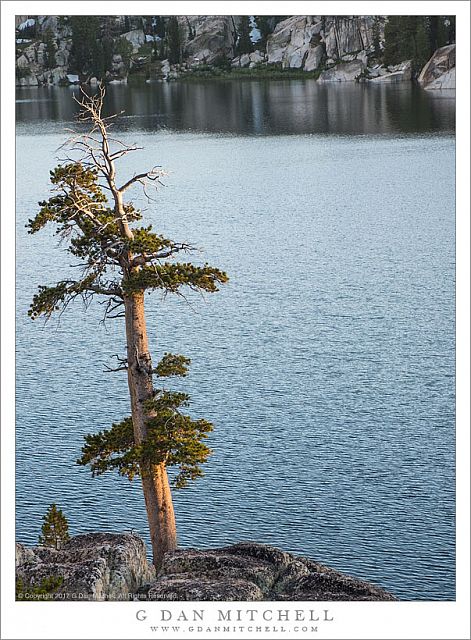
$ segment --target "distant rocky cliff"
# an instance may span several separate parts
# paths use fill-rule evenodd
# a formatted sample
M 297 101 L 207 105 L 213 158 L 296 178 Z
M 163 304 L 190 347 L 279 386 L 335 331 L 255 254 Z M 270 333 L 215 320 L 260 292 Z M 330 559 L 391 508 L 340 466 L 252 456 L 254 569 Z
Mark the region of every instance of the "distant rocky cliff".
M 131 73 L 142 74 L 149 82 L 175 79 L 205 72 L 210 76 L 212 71 L 222 73 L 276 69 L 282 72 L 303 72 L 312 74 L 321 82 L 371 81 L 377 83 L 408 81 L 418 74 L 411 61 L 401 59 L 395 64 L 385 64 L 383 60 L 387 16 L 274 16 L 263 36 L 257 28 L 256 17 L 250 16 L 250 38 L 243 47 L 243 16 L 198 16 L 171 17 L 151 16 L 95 16 L 92 23 L 77 24 L 77 18 L 53 16 L 17 16 L 16 32 L 17 40 L 16 76 L 18 86 L 35 86 L 45 84 L 96 83 L 99 78 L 109 82 L 126 82 Z M 453 88 L 454 75 L 448 67 L 446 82 L 436 82 L 429 88 Z
M 162 568 L 157 575 L 147 561 L 145 543 L 138 537 L 131 534 L 92 533 L 73 537 L 59 550 L 43 547 L 27 547 L 17 543 L 16 557 L 17 599 L 86 600 L 229 601 L 289 600 L 356 601 L 396 600 L 390 593 L 367 582 L 350 577 L 306 558 L 295 556 L 270 546 L 248 542 L 224 548 L 207 550 L 182 549 L 166 554 Z

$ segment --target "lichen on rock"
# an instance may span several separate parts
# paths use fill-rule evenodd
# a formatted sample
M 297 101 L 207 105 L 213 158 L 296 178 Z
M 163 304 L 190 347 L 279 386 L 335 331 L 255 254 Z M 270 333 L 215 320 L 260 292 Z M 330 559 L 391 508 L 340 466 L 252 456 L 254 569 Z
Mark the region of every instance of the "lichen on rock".
M 291 554 L 266 544 L 243 542 L 228 547 L 208 550 L 180 549 L 167 553 L 157 577 L 147 559 L 145 544 L 138 536 L 130 534 L 90 533 L 72 538 L 59 550 L 46 547 L 28 548 L 21 544 L 17 544 L 17 580 L 21 582 L 23 591 L 32 593 L 49 578 L 60 579 L 59 587 L 50 595 L 51 599 L 86 600 L 211 601 L 246 601 L 355 600 L 360 601 L 395 600 L 394 596 L 378 586 L 346 575 L 309 559 Z
M 395 600 L 394 596 L 383 589 L 364 581 L 348 576 L 308 559 L 287 553 L 269 545 L 247 542 L 224 548 L 207 550 L 182 549 L 166 554 L 163 566 L 156 579 L 146 590 L 148 600 L 172 600 L 189 601 L 193 600 L 244 601 L 311 600 Z
M 117 600 L 130 599 L 144 583 L 151 581 L 155 575 L 155 569 L 147 562 L 145 542 L 137 536 L 130 534 L 91 533 L 73 537 L 58 550 L 48 547 L 28 548 L 18 543 L 16 549 L 16 576 L 21 582 L 26 593 L 31 592 L 47 578 L 62 578 L 61 586 L 51 595 L 51 599 L 84 600 Z

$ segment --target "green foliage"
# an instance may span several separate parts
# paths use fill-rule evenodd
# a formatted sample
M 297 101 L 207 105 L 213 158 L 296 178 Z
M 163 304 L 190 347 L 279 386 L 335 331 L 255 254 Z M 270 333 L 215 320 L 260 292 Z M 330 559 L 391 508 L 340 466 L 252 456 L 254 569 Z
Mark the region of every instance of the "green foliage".
M 103 22 L 101 42 L 103 63 L 105 72 L 111 69 L 115 38 L 117 35 L 117 26 L 113 16 L 103 16 Z
M 203 78 L 227 78 L 231 70 L 218 67 L 213 65 L 205 64 L 199 64 L 198 66 L 188 71 L 179 74 L 179 79 L 190 80 L 188 81 L 197 80 Z
M 182 60 L 182 39 L 180 31 L 180 26 L 176 16 L 171 16 L 168 20 L 166 26 L 167 54 L 170 64 L 180 63 Z
M 449 38 L 448 27 L 445 20 L 448 17 L 438 17 L 437 32 L 437 48 L 442 47 L 449 43 Z
M 46 599 L 41 597 L 55 594 L 59 589 L 63 583 L 64 580 L 62 576 L 50 576 L 42 579 L 39 585 L 26 585 L 21 578 L 16 578 L 15 589 L 15 599 L 21 601 L 28 599 L 32 600 L 37 599 Z
M 71 59 L 72 69 L 83 75 L 95 76 L 102 79 L 111 65 L 115 29 L 113 23 L 112 16 L 68 16 L 68 23 L 71 27 L 72 37 Z
M 107 212 L 109 217 L 109 211 L 104 208 L 106 197 L 98 183 L 98 173 L 96 169 L 85 168 L 81 163 L 71 163 L 54 168 L 50 173 L 51 183 L 56 186 L 56 191 L 60 194 L 52 197 L 48 200 L 39 202 L 40 210 L 36 216 L 27 222 L 28 233 L 35 233 L 44 227 L 49 221 L 57 224 L 57 233 L 63 233 L 72 228 L 76 224 L 83 226 L 85 232 L 90 232 L 90 216 L 101 216 Z
M 121 37 L 116 40 L 114 47 L 114 53 L 121 55 L 123 61 L 127 68 L 129 68 L 131 59 L 133 52 L 133 46 L 125 37 Z
M 382 53 L 380 43 L 380 24 L 378 16 L 374 16 L 373 22 L 372 33 L 373 38 L 372 42 L 374 49 L 374 55 L 377 60 L 380 59 Z
M 111 429 L 102 431 L 95 434 L 89 434 L 85 436 L 85 444 L 82 449 L 82 456 L 76 463 L 83 466 L 89 464 L 94 477 L 102 474 L 107 471 L 116 469 L 122 475 L 126 475 L 131 481 L 139 472 L 139 464 L 138 455 L 134 447 L 134 439 L 132 419 L 128 417 L 119 423 L 113 423 Z
M 70 16 L 64 15 L 60 16 L 57 16 L 57 21 L 58 27 L 62 30 L 70 25 L 70 21 L 69 20 Z
M 164 248 L 172 246 L 172 242 L 161 235 L 155 234 L 152 230 L 152 225 L 146 226 L 148 227 L 137 228 L 133 230 L 134 239 L 128 243 L 129 250 L 136 254 L 152 254 Z
M 70 538 L 68 531 L 68 522 L 61 509 L 58 509 L 54 502 L 43 517 L 43 523 L 40 536 L 39 537 L 39 544 L 57 549 Z
M 155 20 L 154 32 L 156 36 L 160 37 L 162 39 L 166 36 L 165 20 L 163 16 L 154 16 Z
M 124 293 L 130 293 L 139 291 L 161 289 L 170 293 L 177 293 L 182 286 L 186 286 L 195 291 L 215 292 L 219 290 L 217 285 L 228 282 L 228 276 L 218 269 L 205 265 L 201 268 L 190 263 L 168 263 L 159 265 L 146 266 L 130 275 L 123 284 Z
M 25 78 L 31 76 L 31 69 L 28 67 L 23 67 L 23 68 L 16 66 L 15 69 L 15 77 L 18 79 Z
M 136 443 L 132 418 L 126 418 L 121 422 L 112 425 L 111 429 L 86 436 L 81 458 L 76 461 L 80 465 L 89 465 L 94 476 L 100 475 L 111 470 L 117 470 L 119 474 L 127 477 L 131 480 L 137 475 L 142 475 L 150 466 L 163 464 L 167 467 L 176 466 L 179 470 L 173 481 L 175 488 L 184 488 L 190 480 L 194 480 L 203 475 L 200 465 L 207 461 L 211 451 L 203 441 L 213 429 L 213 425 L 204 419 L 194 420 L 179 410 L 189 404 L 189 396 L 184 393 L 160 389 L 155 391 L 154 397 L 146 403 L 146 410 L 149 416 L 146 423 L 147 434 L 142 442 Z M 159 377 L 178 376 L 186 376 L 190 360 L 184 356 L 166 353 L 154 371 Z
M 417 68 L 422 68 L 426 63 L 429 59 L 433 52 L 431 46 L 429 36 L 427 32 L 427 26 L 424 20 L 419 23 L 416 35 L 416 53 L 415 60 Z
M 104 93 L 102 88 L 97 96 L 85 98 L 82 104 L 88 117 L 95 124 L 90 134 L 76 139 L 75 144 L 85 154 L 86 162 L 70 162 L 57 166 L 50 174 L 54 193 L 49 199 L 39 203 L 39 211 L 27 224 L 29 233 L 34 234 L 50 223 L 61 238 L 67 241 L 67 251 L 81 262 L 82 276 L 76 280 L 63 280 L 53 285 L 41 285 L 34 297 L 29 311 L 30 317 L 49 316 L 55 311 L 65 309 L 77 296 L 87 303 L 96 295 L 106 297 L 105 317 L 122 317 L 123 305 L 128 312 L 133 299 L 142 302 L 144 291 L 157 289 L 176 294 L 184 287 L 197 291 L 213 292 L 229 279 L 224 272 L 206 264 L 202 266 L 174 261 L 177 253 L 192 249 L 186 244 L 179 244 L 153 231 L 152 226 L 136 226 L 142 215 L 130 202 L 124 202 L 124 193 L 136 183 L 157 183 L 161 173 L 155 168 L 148 172 L 136 174 L 119 187 L 116 181 L 115 160 L 135 149 L 107 136 L 108 120 L 101 117 Z M 138 358 L 129 364 L 131 375 L 146 377 L 146 396 L 140 400 L 139 431 L 134 434 L 133 418 L 127 418 L 106 430 L 86 436 L 78 464 L 90 466 L 93 476 L 114 470 L 129 478 L 155 473 L 155 466 L 175 466 L 178 470 L 173 482 L 179 488 L 202 475 L 201 466 L 212 452 L 203 442 L 213 426 L 205 419 L 194 420 L 181 409 L 188 405 L 189 398 L 186 394 L 153 388 L 152 377 L 186 376 L 190 360 L 167 352 L 157 366 L 152 368 L 149 355 L 145 369 Z M 114 207 L 110 207 L 103 188 L 108 188 L 113 197 Z M 43 540 L 49 540 L 50 532 L 43 529 Z M 118 370 L 127 368 L 127 360 L 123 364 Z
M 92 73 L 96 72 L 97 62 L 97 54 L 100 48 L 100 23 L 99 16 L 91 16 L 78 15 L 74 16 L 69 16 L 69 23 L 72 33 L 72 45 L 71 54 L 73 66 L 78 73 Z
M 161 377 L 179 376 L 184 377 L 188 374 L 188 367 L 190 364 L 191 360 L 185 356 L 166 353 L 152 372 Z
M 454 15 L 444 16 L 444 23 L 446 27 L 447 33 L 447 39 L 445 44 L 455 43 L 456 33 L 456 16 Z
M 48 318 L 56 311 L 66 307 L 68 303 L 77 297 L 81 297 L 86 302 L 87 295 L 100 288 L 101 282 L 99 275 L 93 272 L 78 281 L 63 281 L 51 286 L 40 285 L 37 292 L 33 297 L 28 314 L 33 320 L 36 319 L 42 315 Z
M 51 29 L 47 29 L 43 35 L 43 41 L 46 45 L 45 60 L 46 64 L 46 68 L 51 69 L 55 67 L 55 59 L 56 47 L 53 33 Z
M 413 67 L 416 71 L 423 66 L 437 48 L 454 41 L 454 33 L 448 16 L 388 16 L 385 28 L 385 40 L 383 61 L 387 65 L 394 65 L 411 58 Z
M 176 245 L 173 241 L 153 232 L 152 225 L 133 229 L 133 239 L 126 239 L 121 236 L 114 209 L 108 208 L 105 194 L 99 183 L 98 171 L 78 163 L 70 163 L 55 168 L 49 175 L 57 193 L 47 200 L 39 203 L 40 209 L 36 216 L 27 222 L 28 233 L 36 233 L 49 223 L 55 224 L 57 234 L 70 240 L 67 251 L 84 262 L 88 269 L 82 278 L 76 281 L 64 280 L 53 286 L 40 286 L 28 313 L 34 320 L 41 315 L 48 317 L 65 306 L 76 297 L 84 299 L 92 294 L 117 295 L 145 290 L 161 289 L 170 293 L 178 293 L 181 287 L 210 292 L 217 292 L 219 283 L 225 283 L 228 279 L 225 273 L 208 265 L 199 267 L 189 263 L 162 262 L 158 255 L 167 255 L 171 257 Z M 127 252 L 140 259 L 143 267 L 117 277 L 116 267 L 122 271 L 121 256 Z M 139 221 L 142 214 L 129 203 L 125 207 L 127 222 Z
M 388 16 L 388 20 L 385 26 L 385 36 L 384 63 L 388 65 L 394 65 L 409 59 L 413 59 L 415 55 L 415 36 L 417 28 L 418 16 Z
M 250 36 L 251 29 L 249 16 L 241 16 L 239 25 L 238 30 L 238 38 L 236 48 L 236 52 L 238 56 L 243 54 L 250 53 L 253 51 L 253 45 Z
M 264 47 L 266 43 L 268 37 L 274 30 L 277 24 L 287 18 L 287 16 L 270 16 L 265 15 L 261 16 L 254 16 L 256 25 L 261 35 L 261 39 L 260 44 Z
M 403 61 L 410 59 L 415 61 L 416 57 L 416 37 L 420 16 L 400 16 L 401 37 L 399 51 Z
M 264 79 L 277 80 L 318 78 L 322 69 L 307 72 L 302 69 L 283 69 L 280 64 L 268 64 L 260 63 L 252 67 L 243 67 L 223 68 L 212 65 L 204 65 L 202 64 L 195 68 L 179 75 L 179 79 L 191 82 L 196 81 L 202 78 L 214 80 L 240 79 L 249 80 L 253 79 L 255 80 Z
M 153 54 L 154 50 L 153 44 L 150 42 L 146 42 L 140 46 L 138 52 L 139 56 L 151 58 Z
M 77 297 L 85 297 L 94 293 L 119 292 L 119 283 L 107 280 L 104 274 L 109 266 L 117 263 L 119 256 L 115 249 L 110 249 L 111 245 L 115 245 L 119 232 L 113 210 L 106 206 L 106 197 L 98 182 L 98 172 L 94 169 L 86 168 L 79 163 L 71 163 L 58 167 L 50 172 L 51 182 L 56 188 L 57 193 L 48 200 L 39 203 L 40 209 L 36 216 L 27 222 L 28 233 L 34 234 L 50 223 L 55 225 L 57 234 L 69 239 L 68 252 L 74 256 L 85 260 L 88 269 L 82 278 L 76 281 L 70 280 L 61 281 L 52 286 L 40 285 L 33 299 L 29 312 L 30 318 L 35 319 L 42 315 L 46 317 L 66 306 L 72 300 Z M 138 219 L 141 215 L 129 205 L 126 210 L 129 219 Z
M 399 49 L 400 45 L 400 24 L 399 22 L 400 16 L 389 16 L 385 25 L 385 40 L 383 61 L 387 65 L 394 64 L 401 62 Z
M 226 72 L 226 73 L 231 71 L 231 59 L 227 55 L 221 54 L 213 61 L 213 67 L 216 72 Z
M 269 21 L 269 16 L 262 15 L 264 16 L 254 16 L 256 25 L 261 34 L 260 44 L 265 47 L 268 35 L 272 32 L 272 28 Z

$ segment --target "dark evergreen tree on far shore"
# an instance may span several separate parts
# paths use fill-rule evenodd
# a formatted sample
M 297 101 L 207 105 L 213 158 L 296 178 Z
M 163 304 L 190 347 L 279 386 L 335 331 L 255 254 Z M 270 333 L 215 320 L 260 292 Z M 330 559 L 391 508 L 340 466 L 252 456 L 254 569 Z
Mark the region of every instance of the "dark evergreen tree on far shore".
M 417 70 L 424 65 L 436 49 L 454 42 L 454 16 L 388 16 L 385 28 L 385 35 L 383 60 L 386 65 L 394 65 L 407 60 L 412 60 L 413 68 Z
M 373 38 L 374 55 L 376 59 L 380 59 L 382 52 L 381 48 L 380 27 L 380 20 L 378 16 L 375 16 L 373 22 L 372 34 Z
M 260 41 L 260 45 L 263 49 L 265 47 L 268 36 L 273 32 L 277 24 L 289 16 L 271 16 L 263 15 L 261 16 L 254 16 L 256 25 L 261 35 Z
M 237 55 L 241 55 L 253 52 L 253 45 L 250 37 L 251 29 L 249 16 L 241 16 L 241 17 L 238 29 L 238 37 L 237 41 L 236 50 Z
M 43 36 L 43 41 L 46 45 L 45 58 L 46 66 L 49 70 L 55 67 L 55 58 L 56 46 L 53 33 L 51 29 L 47 29 Z
M 97 47 L 101 44 L 100 37 L 100 16 L 91 16 L 77 15 L 68 17 L 72 33 L 72 47 L 71 52 L 72 60 L 75 70 L 80 74 L 88 74 L 96 72 L 96 61 Z
M 168 52 L 167 53 L 170 64 L 180 63 L 182 60 L 182 45 L 180 29 L 177 16 L 173 16 L 168 19 L 166 27 L 166 35 Z

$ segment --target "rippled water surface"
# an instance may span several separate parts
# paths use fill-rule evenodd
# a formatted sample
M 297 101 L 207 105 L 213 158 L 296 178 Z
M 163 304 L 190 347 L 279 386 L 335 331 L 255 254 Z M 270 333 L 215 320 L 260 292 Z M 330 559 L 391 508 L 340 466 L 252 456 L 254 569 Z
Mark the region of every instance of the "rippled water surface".
M 227 271 L 232 280 L 219 294 L 182 300 L 156 294 L 147 298 L 148 326 L 155 360 L 166 350 L 192 357 L 191 375 L 178 385 L 191 393 L 193 414 L 213 420 L 212 455 L 203 480 L 174 495 L 181 546 L 211 547 L 248 539 L 271 543 L 380 584 L 404 599 L 454 599 L 454 142 L 450 101 L 432 128 L 368 125 L 373 131 L 348 130 L 343 120 L 324 129 L 306 127 L 306 110 L 316 111 L 310 94 L 295 105 L 300 115 L 290 130 L 288 116 L 277 130 L 272 115 L 265 119 L 266 131 L 253 131 L 252 109 L 243 99 L 234 113 L 219 113 L 220 122 L 245 122 L 240 110 L 246 106 L 248 127 L 189 124 L 191 103 L 175 107 L 173 132 L 170 128 L 171 98 L 166 108 L 166 130 L 152 120 L 157 97 L 149 89 L 148 106 L 130 112 L 121 136 L 146 148 L 123 162 L 123 176 L 159 163 L 171 173 L 153 203 L 139 201 L 156 228 L 179 241 L 189 241 L 205 250 L 201 258 Z M 45 510 L 53 500 L 65 510 L 72 532 L 136 529 L 148 539 L 141 485 L 111 475 L 94 479 L 86 469 L 74 465 L 85 434 L 105 427 L 129 413 L 125 375 L 103 373 L 103 366 L 125 350 L 122 320 L 99 324 L 103 309 L 96 303 L 86 312 L 78 305 L 47 325 L 27 319 L 26 311 L 38 283 L 51 283 L 75 271 L 50 232 L 28 237 L 23 226 L 48 194 L 48 174 L 71 112 L 59 117 L 34 100 L 66 101 L 65 93 L 20 92 L 17 135 L 17 540 L 35 543 Z M 285 97 L 287 114 L 293 113 L 293 98 Z M 122 93 L 131 104 L 133 93 Z

